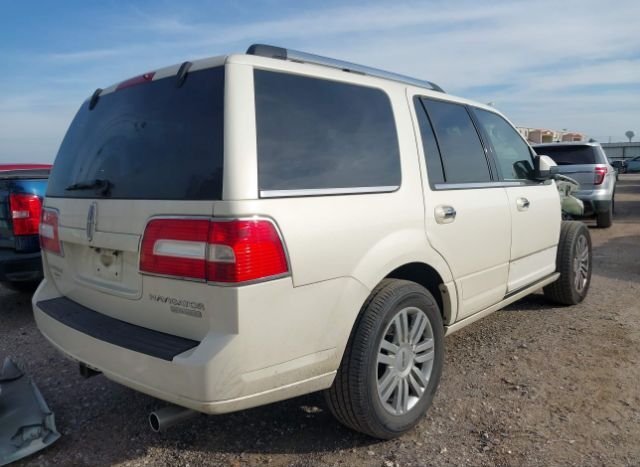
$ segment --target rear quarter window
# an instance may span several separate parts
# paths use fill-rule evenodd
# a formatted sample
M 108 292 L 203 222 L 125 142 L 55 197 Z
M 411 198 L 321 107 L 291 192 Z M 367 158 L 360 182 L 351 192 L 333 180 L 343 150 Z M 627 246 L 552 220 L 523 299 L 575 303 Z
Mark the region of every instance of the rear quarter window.
M 254 70 L 259 184 L 261 196 L 288 196 L 287 191 L 302 190 L 303 194 L 321 194 L 331 192 L 343 192 L 394 191 L 401 183 L 400 160 L 395 122 L 389 98 L 382 90 L 345 83 L 290 74 L 260 70 Z

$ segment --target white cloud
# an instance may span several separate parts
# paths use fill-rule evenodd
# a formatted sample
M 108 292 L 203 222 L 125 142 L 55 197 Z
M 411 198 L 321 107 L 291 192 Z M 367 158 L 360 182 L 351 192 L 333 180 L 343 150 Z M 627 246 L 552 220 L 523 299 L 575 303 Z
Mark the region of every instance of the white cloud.
M 124 54 L 129 54 L 135 52 L 137 48 L 128 46 L 130 47 L 119 47 L 68 52 L 64 53 L 53 53 L 46 56 L 46 59 L 52 62 L 75 63 L 105 59 L 106 58 L 118 56 Z
M 49 77 L 47 81 L 38 85 L 38 93 L 23 89 L 0 101 L 0 159 L 19 150 L 30 135 L 44 135 L 38 144 L 28 145 L 35 155 L 55 152 L 69 119 L 83 98 L 93 90 L 144 71 L 191 58 L 240 51 L 253 42 L 267 42 L 318 53 L 435 81 L 447 91 L 487 102 L 492 101 L 515 122 L 526 125 L 569 128 L 603 138 L 609 135 L 621 140 L 627 128 L 640 129 L 640 94 L 638 90 L 640 71 L 640 35 L 632 18 L 640 17 L 640 3 L 635 0 L 619 0 L 615 5 L 595 0 L 584 1 L 480 2 L 466 0 L 461 2 L 395 2 L 332 7 L 281 15 L 276 19 L 255 20 L 234 25 L 228 15 L 212 15 L 213 21 L 201 12 L 180 8 L 180 13 L 133 10 L 112 27 L 123 34 L 111 34 L 100 48 L 61 51 L 39 58 Z M 26 124 L 8 131 L 4 123 L 14 119 Z M 40 120 L 39 111 L 59 109 Z

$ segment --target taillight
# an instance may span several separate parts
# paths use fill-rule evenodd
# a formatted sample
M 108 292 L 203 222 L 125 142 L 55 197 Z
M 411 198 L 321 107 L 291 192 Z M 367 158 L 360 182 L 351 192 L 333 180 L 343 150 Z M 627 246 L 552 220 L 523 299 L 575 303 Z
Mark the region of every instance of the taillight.
M 208 280 L 214 282 L 234 283 L 251 281 L 284 274 L 288 272 L 287 260 L 281 239 L 273 223 L 267 220 L 251 219 L 247 220 L 213 221 L 208 244 L 209 253 L 207 266 Z
M 282 240 L 275 226 L 271 221 L 259 218 L 251 219 L 225 220 L 167 218 L 151 220 L 147 225 L 142 242 L 140 265 L 140 272 L 219 283 L 243 283 L 277 277 L 289 272 L 287 260 Z
M 18 236 L 25 235 L 34 235 L 38 234 L 38 228 L 40 220 L 42 207 L 40 198 L 36 195 L 30 194 L 10 194 L 10 208 L 14 235 Z
M 607 168 L 605 167 L 595 167 L 594 172 L 594 183 L 595 185 L 599 185 L 603 183 L 605 176 L 607 173 Z
M 205 219 L 156 219 L 150 221 L 146 227 L 141 246 L 140 268 L 142 272 L 202 280 L 206 280 L 206 269 L 205 265 L 206 253 L 206 245 L 210 221 Z
M 42 249 L 59 255 L 63 255 L 62 247 L 59 236 L 59 219 L 57 210 L 46 208 L 42 208 L 42 215 L 39 229 L 40 237 L 40 243 Z

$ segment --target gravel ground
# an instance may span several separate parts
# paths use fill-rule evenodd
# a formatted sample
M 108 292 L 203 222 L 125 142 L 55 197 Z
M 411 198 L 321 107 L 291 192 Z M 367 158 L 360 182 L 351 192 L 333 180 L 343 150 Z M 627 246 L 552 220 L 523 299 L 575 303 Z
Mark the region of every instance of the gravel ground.
M 55 415 L 63 437 L 50 448 L 23 461 L 24 465 L 244 465 L 365 465 L 390 467 L 408 465 L 640 465 L 640 175 L 622 175 L 617 191 L 615 225 L 609 229 L 592 228 L 595 271 L 587 300 L 577 307 L 553 308 L 541 294 L 535 294 L 470 326 L 446 339 L 445 369 L 437 396 L 428 414 L 415 430 L 396 440 L 382 442 L 348 431 L 332 419 L 319 393 L 230 415 L 201 417 L 162 434 L 152 433 L 147 427 L 146 415 L 163 403 L 108 381 L 102 375 L 85 381 L 79 377 L 76 365 L 60 356 L 38 333 L 32 317 L 28 295 L 0 289 L 0 358 L 10 354 L 34 377 Z

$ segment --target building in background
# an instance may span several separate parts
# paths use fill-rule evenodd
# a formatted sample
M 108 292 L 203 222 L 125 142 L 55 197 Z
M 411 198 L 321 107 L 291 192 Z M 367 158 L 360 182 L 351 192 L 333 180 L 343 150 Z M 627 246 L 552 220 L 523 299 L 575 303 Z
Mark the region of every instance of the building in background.
M 549 129 L 539 128 L 517 127 L 517 129 L 521 135 L 531 143 L 537 144 L 542 143 L 573 141 L 586 141 L 586 135 L 581 133 L 573 132 L 569 132 L 565 130 L 561 131 Z
M 601 145 L 610 160 L 628 160 L 636 157 L 640 157 L 640 142 L 617 142 L 613 143 L 601 143 Z

